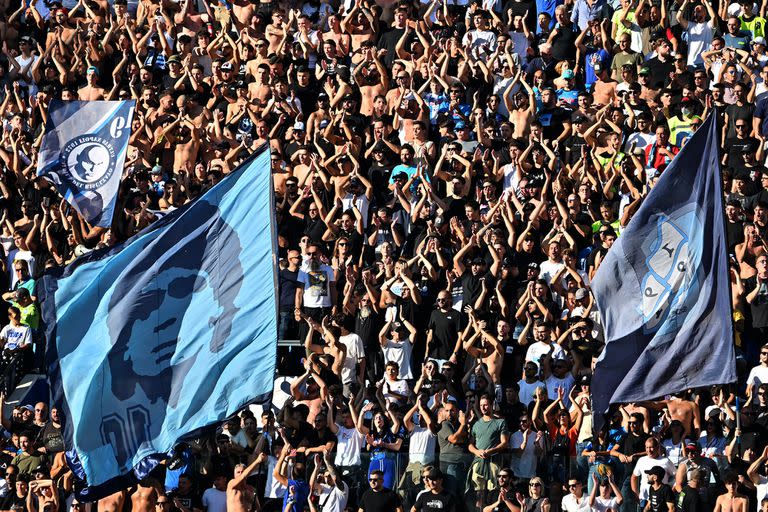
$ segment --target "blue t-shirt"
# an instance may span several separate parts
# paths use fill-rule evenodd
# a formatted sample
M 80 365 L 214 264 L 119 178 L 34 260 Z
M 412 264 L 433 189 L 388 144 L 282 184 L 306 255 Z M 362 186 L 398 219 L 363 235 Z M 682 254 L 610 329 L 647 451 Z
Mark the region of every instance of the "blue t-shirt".
M 285 511 L 290 497 L 290 489 L 293 485 L 295 489 L 294 499 L 295 499 L 292 507 L 288 509 L 291 512 L 302 512 L 307 505 L 310 491 L 308 483 L 303 480 L 292 480 L 288 479 L 288 488 L 283 497 L 283 506 L 281 510 Z
M 578 104 L 578 95 L 580 91 L 576 89 L 568 90 L 563 89 L 559 89 L 556 93 L 558 101 L 562 100 L 568 105 L 572 107 L 577 108 Z

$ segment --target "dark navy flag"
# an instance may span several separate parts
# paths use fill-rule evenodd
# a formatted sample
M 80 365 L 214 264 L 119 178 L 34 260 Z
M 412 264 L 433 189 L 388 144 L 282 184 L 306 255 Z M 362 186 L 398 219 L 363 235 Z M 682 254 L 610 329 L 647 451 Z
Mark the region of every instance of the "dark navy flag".
M 729 290 L 730 282 L 718 157 L 716 116 L 713 112 L 666 169 L 622 234 L 607 253 L 591 285 L 605 331 L 606 347 L 597 363 L 592 384 L 593 408 L 597 429 L 609 404 L 645 400 L 694 387 L 733 382 L 736 378 Z
M 66 420 L 64 434 L 71 461 L 77 462 L 89 485 L 107 489 L 124 475 L 143 476 L 157 463 L 157 454 L 167 454 L 182 436 L 221 421 L 249 403 L 268 400 L 273 388 L 276 350 L 275 245 L 269 151 L 265 149 L 252 157 L 198 200 L 170 213 L 122 245 L 90 253 L 43 279 L 42 309 L 49 342 L 46 356 L 54 403 L 63 408 Z M 91 498 L 104 493 L 97 490 Z
M 63 101 L 54 99 L 49 103 L 48 118 L 38 159 L 37 174 L 50 180 L 61 194 L 91 226 L 110 227 L 127 150 L 135 104 L 134 100 L 122 101 Z

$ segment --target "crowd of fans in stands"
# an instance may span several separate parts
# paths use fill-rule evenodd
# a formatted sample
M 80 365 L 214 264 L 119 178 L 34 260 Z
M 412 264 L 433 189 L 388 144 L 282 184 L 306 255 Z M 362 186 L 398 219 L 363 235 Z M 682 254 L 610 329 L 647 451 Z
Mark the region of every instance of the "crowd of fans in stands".
M 279 339 L 299 341 L 278 351 L 278 368 L 288 379 L 290 399 L 257 415 L 248 408 L 208 436 L 181 444 L 150 478 L 90 505 L 74 498 L 75 478 L 65 462 L 61 411 L 44 403 L 14 408 L 1 418 L 0 510 L 179 512 L 304 511 L 725 512 L 768 511 L 768 170 L 765 165 L 768 130 L 768 54 L 766 50 L 766 1 L 624 0 L 343 0 L 139 0 L 29 1 L 1 0 L 0 111 L 3 121 L 0 142 L 0 287 L 9 306 L 2 314 L 2 376 L 8 394 L 24 372 L 42 365 L 43 346 L 35 281 L 44 271 L 98 248 L 117 244 L 218 183 L 251 152 L 269 145 L 279 239 Z M 605 343 L 590 284 L 605 255 L 691 134 L 709 115 L 718 115 L 739 382 L 613 407 L 603 428 L 594 434 L 590 390 L 592 367 Z M 111 230 L 90 226 L 36 172 L 37 154 L 52 98 L 71 100 L 136 99 L 131 140 Z

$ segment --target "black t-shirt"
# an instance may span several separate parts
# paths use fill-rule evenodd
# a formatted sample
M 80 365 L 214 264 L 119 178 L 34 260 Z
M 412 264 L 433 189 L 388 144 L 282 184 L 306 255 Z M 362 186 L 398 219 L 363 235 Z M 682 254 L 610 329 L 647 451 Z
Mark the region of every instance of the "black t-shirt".
M 490 503 L 494 503 L 498 500 L 499 496 L 499 489 L 495 489 L 489 492 L 486 502 Z M 496 512 L 513 512 L 507 506 L 504 501 L 500 501 L 499 505 L 493 510 Z M 514 489 L 510 489 L 507 493 L 508 500 L 513 503 L 517 502 L 514 498 L 515 493 Z
M 178 500 L 179 505 L 184 508 L 190 510 L 198 509 L 202 510 L 203 506 L 201 498 L 193 492 L 186 494 L 182 494 L 176 489 L 170 496 L 173 504 L 172 508 L 172 512 L 181 512 L 181 509 L 176 507 L 176 500 Z
M 430 317 L 428 328 L 433 330 L 433 335 L 428 356 L 439 359 L 449 359 L 453 353 L 453 350 L 458 337 L 459 319 L 459 313 L 452 309 L 445 313 L 439 310 L 434 310 Z
M 56 427 L 50 422 L 48 422 L 39 433 L 38 438 L 38 442 L 42 444 L 45 448 L 47 454 L 56 453 L 64 451 L 64 444 L 61 429 Z
M 463 294 L 463 302 L 466 304 L 474 305 L 482 290 L 482 279 L 485 279 L 487 290 L 492 291 L 495 285 L 493 282 L 493 276 L 489 273 L 474 275 L 470 268 L 467 268 L 461 277 L 461 281 Z
M 451 494 L 444 490 L 441 492 L 436 494 L 432 492 L 425 492 L 420 495 L 415 502 L 414 507 L 417 512 L 427 512 L 431 511 L 452 512 L 456 510 L 456 500 Z
M 729 253 L 734 253 L 736 245 L 744 242 L 743 222 L 737 222 L 733 223 L 726 220 L 726 231 Z
M 648 499 L 650 506 L 650 512 L 667 512 L 668 508 L 666 504 L 670 503 L 674 504 L 675 500 L 674 495 L 670 486 L 662 483 L 661 486 L 656 490 L 652 485 L 649 489 L 649 495 Z
M 382 35 L 378 43 L 378 49 L 387 49 L 387 53 L 383 59 L 383 63 L 386 68 L 390 68 L 397 57 L 396 48 L 397 43 L 401 38 L 405 32 L 405 28 L 397 28 L 393 27 Z
M 625 455 L 628 456 L 643 452 L 645 451 L 645 441 L 648 439 L 649 435 L 645 433 L 638 435 L 634 435 L 633 433 L 629 433 L 624 440 L 620 452 Z
M 563 125 L 566 121 L 570 122 L 570 112 L 560 107 L 548 108 L 546 107 L 541 109 L 538 115 L 538 118 L 542 125 L 543 129 L 543 135 L 545 139 L 554 140 L 562 134 L 563 130 Z
M 754 114 L 755 104 L 747 103 L 744 105 L 740 106 L 736 104 L 731 104 L 726 107 L 725 112 L 728 116 L 729 121 L 729 125 L 727 126 L 726 141 L 730 138 L 736 136 L 736 131 L 734 125 L 737 120 L 746 121 L 751 131 L 753 112 Z M 745 134 L 750 132 L 745 130 Z
M 572 24 L 566 27 L 557 27 L 557 33 L 552 40 L 552 55 L 554 59 L 558 61 L 569 60 L 574 60 L 576 53 L 576 46 L 575 42 L 578 36 L 577 28 Z
M 12 493 L 4 498 L 0 499 L 0 510 L 8 510 L 27 511 L 26 502 L 26 497 L 18 497 L 14 489 Z
M 750 310 L 752 318 L 752 326 L 756 328 L 768 327 L 768 283 L 764 283 L 757 295 L 750 305 Z M 745 296 L 751 293 L 757 286 L 757 280 L 756 276 L 754 276 L 744 280 Z
M 384 488 L 382 491 L 376 492 L 370 489 L 365 491 L 360 501 L 360 508 L 365 512 L 391 512 L 401 505 L 400 499 L 396 493 L 391 490 Z
M 666 61 L 662 61 L 657 57 L 655 57 L 646 62 L 650 72 L 650 82 L 649 86 L 653 88 L 659 88 L 663 87 L 671 72 L 674 71 L 674 63 L 672 58 L 670 56 Z

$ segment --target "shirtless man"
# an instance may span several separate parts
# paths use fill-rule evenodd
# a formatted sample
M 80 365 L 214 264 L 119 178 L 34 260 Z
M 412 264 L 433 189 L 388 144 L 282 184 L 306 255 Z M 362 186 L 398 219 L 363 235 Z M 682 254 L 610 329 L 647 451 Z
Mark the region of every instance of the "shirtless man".
M 356 52 L 364 41 L 372 41 L 375 39 L 378 23 L 369 9 L 361 6 L 361 2 L 355 1 L 353 7 L 341 23 L 341 26 L 345 33 L 350 34 L 351 38 L 351 48 L 352 52 Z M 352 64 L 357 63 L 353 54 Z
M 337 54 L 341 57 L 345 57 L 349 55 L 351 42 L 351 36 L 342 30 L 341 17 L 337 14 L 333 14 L 328 17 L 329 31 L 322 33 L 322 41 L 335 41 Z
M 250 71 L 256 80 L 248 85 L 248 96 L 251 101 L 257 100 L 258 105 L 265 106 L 272 94 L 272 90 L 270 86 L 270 69 L 268 64 L 263 63 L 258 65 L 251 70 L 251 64 L 249 61 L 248 66 L 249 73 Z
M 182 124 L 173 135 L 173 141 L 169 140 L 174 147 L 174 160 L 173 168 L 176 173 L 181 169 L 186 168 L 186 164 L 193 164 L 196 162 L 198 153 L 200 148 L 200 137 L 197 129 L 188 115 L 184 115 L 181 122 Z
M 741 279 L 747 279 L 755 275 L 757 271 L 757 260 L 766 252 L 763 240 L 759 236 L 758 230 L 753 224 L 749 223 L 744 228 L 745 241 L 735 246 L 735 255 L 739 265 L 739 275 Z
M 112 494 L 98 501 L 98 512 L 122 512 L 126 496 L 126 490 L 122 490 Z
M 694 402 L 684 399 L 682 392 L 666 400 L 656 401 L 647 403 L 648 407 L 661 412 L 664 408 L 668 409 L 671 420 L 679 420 L 683 425 L 684 429 L 684 437 L 694 435 L 698 436 L 700 430 L 701 424 L 700 412 L 698 407 Z
M 137 483 L 136 490 L 131 494 L 132 512 L 155 512 L 155 507 L 158 497 L 163 493 L 159 482 L 151 478 L 146 478 Z
M 234 18 L 235 25 L 238 31 L 241 31 L 249 25 L 251 20 L 255 14 L 258 4 L 247 1 L 238 1 L 232 3 L 232 11 Z
M 470 313 L 470 318 L 475 329 L 476 334 L 464 341 L 464 349 L 467 353 L 485 364 L 493 380 L 493 384 L 499 384 L 500 380 L 503 360 L 504 359 L 505 349 L 497 338 L 485 330 L 486 326 L 485 321 L 477 321 L 474 316 L 474 313 Z M 499 335 L 503 337 L 509 335 L 509 324 L 504 320 L 499 320 L 497 324 Z M 478 347 L 476 342 L 479 337 L 482 343 Z
M 595 71 L 597 79 L 593 85 L 593 97 L 594 105 L 599 106 L 604 106 L 613 103 L 616 96 L 616 88 L 619 83 L 610 76 L 610 70 L 600 65 L 595 65 L 596 69 Z
M 272 14 L 272 23 L 265 28 L 265 35 L 269 43 L 269 53 L 277 53 L 286 30 L 286 26 L 284 25 L 285 17 L 286 16 L 284 11 L 280 9 L 276 9 Z
M 361 104 L 360 113 L 365 116 L 370 116 L 373 112 L 373 106 L 374 100 L 377 96 L 387 94 L 389 87 L 389 79 L 386 70 L 381 62 L 377 53 L 372 47 L 365 52 L 365 57 L 363 62 L 355 68 L 354 78 L 359 87 L 361 98 Z
M 513 138 L 527 138 L 531 121 L 534 119 L 536 106 L 535 95 L 533 91 L 522 78 L 521 82 L 526 90 L 526 94 L 519 90 L 509 102 L 508 94 L 509 90 L 505 92 L 504 97 L 505 104 L 510 114 L 509 118 L 514 127 Z
M 98 69 L 94 66 L 90 66 L 87 70 L 86 77 L 87 81 L 87 85 L 78 90 L 78 98 L 82 101 L 91 101 L 104 100 L 106 96 L 105 90 L 102 88 L 97 86 L 96 82 L 98 78 Z
M 234 478 L 227 483 L 226 496 L 227 512 L 248 512 L 252 510 L 259 510 L 258 499 L 254 488 L 246 483 L 247 477 L 257 468 L 255 467 L 267 460 L 267 454 L 262 452 L 246 467 L 244 464 L 239 464 L 234 467 Z M 256 505 L 254 508 L 254 501 L 256 501 Z
M 726 488 L 726 492 L 718 497 L 715 505 L 714 512 L 747 512 L 747 497 L 737 493 L 739 482 L 738 475 L 734 472 L 726 475 L 724 479 L 724 483 Z

